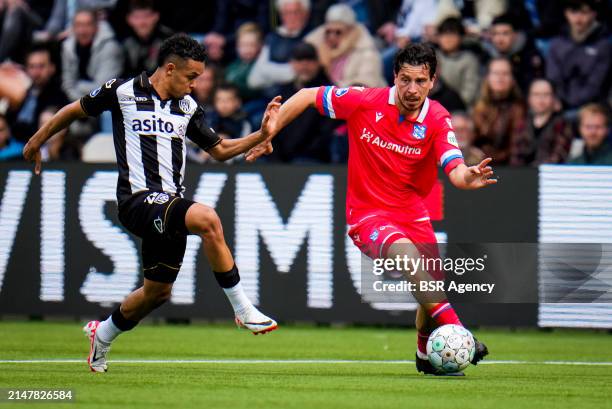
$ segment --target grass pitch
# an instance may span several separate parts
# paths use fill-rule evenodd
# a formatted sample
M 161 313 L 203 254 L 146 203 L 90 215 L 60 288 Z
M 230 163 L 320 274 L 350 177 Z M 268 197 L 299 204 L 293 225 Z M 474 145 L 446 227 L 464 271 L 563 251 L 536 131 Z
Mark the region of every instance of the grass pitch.
M 612 408 L 612 335 L 585 331 L 556 331 L 551 333 L 534 331 L 474 331 L 477 336 L 488 344 L 492 354 L 487 358 L 490 363 L 468 368 L 464 378 L 427 377 L 416 373 L 412 360 L 414 356 L 415 332 L 405 329 L 284 327 L 270 334 L 257 337 L 228 325 L 143 325 L 117 339 L 110 354 L 109 372 L 105 374 L 90 373 L 85 361 L 89 346 L 77 323 L 22 322 L 0 322 L 0 388 L 74 389 L 75 403 L 0 403 L 1 408 L 51 407 L 56 408 L 263 408 L 496 408 Z

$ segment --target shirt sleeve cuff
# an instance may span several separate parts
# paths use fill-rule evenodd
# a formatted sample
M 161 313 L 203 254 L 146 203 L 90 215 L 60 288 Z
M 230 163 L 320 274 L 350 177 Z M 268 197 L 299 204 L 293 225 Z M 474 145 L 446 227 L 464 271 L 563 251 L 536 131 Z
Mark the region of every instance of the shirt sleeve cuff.
M 320 86 L 317 92 L 316 99 L 316 107 L 320 114 L 322 115 L 326 115 L 326 114 L 323 103 L 324 92 L 326 87 L 324 86 Z
M 464 160 L 462 157 L 458 157 L 450 160 L 444 167 L 444 171 L 447 175 L 460 164 L 464 164 Z

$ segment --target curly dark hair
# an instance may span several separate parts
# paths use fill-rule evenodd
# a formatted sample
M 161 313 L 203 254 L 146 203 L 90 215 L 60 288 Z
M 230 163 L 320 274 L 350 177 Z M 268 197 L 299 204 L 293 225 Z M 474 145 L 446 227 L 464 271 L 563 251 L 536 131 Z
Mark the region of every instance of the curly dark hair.
M 417 66 L 424 65 L 429 68 L 429 75 L 431 80 L 434 76 L 437 68 L 437 58 L 434 50 L 430 45 L 422 43 L 410 43 L 396 54 L 394 61 L 394 73 L 397 74 L 405 63 L 412 66 Z
M 206 62 L 207 57 L 205 47 L 194 39 L 184 34 L 175 34 L 164 41 L 160 48 L 158 59 L 158 66 L 163 66 L 170 58 L 178 58 L 184 60 L 192 59 L 193 60 L 202 62 Z

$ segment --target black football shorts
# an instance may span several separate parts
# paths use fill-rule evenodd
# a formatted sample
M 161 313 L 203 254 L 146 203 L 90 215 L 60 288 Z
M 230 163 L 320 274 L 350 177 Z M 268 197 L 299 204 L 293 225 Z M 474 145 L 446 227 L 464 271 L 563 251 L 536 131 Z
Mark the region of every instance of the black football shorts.
M 145 278 L 156 282 L 173 283 L 176 279 L 182 263 L 186 247 L 186 238 L 189 233 L 185 225 L 185 216 L 189 208 L 195 202 L 160 191 L 143 191 L 133 195 L 119 204 L 119 220 L 128 230 L 142 239 L 142 259 Z

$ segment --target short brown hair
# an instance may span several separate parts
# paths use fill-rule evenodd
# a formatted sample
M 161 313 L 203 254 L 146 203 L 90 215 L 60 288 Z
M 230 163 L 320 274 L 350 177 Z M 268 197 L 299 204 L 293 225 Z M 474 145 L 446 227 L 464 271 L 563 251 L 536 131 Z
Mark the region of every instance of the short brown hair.
M 578 114 L 579 124 L 582 123 L 583 117 L 588 114 L 593 114 L 597 115 L 598 114 L 604 117 L 606 125 L 608 128 L 610 119 L 609 117 L 609 113 L 608 109 L 604 106 L 598 103 L 589 103 L 584 105 L 579 109 Z
M 244 35 L 247 34 L 252 34 L 256 35 L 258 41 L 261 42 L 263 41 L 263 33 L 259 26 L 255 23 L 251 22 L 247 22 L 240 25 L 237 30 L 237 38 L 239 38 Z

